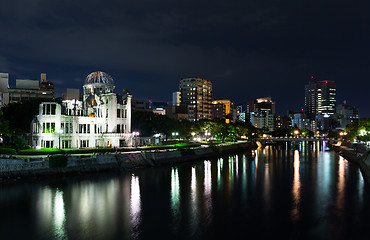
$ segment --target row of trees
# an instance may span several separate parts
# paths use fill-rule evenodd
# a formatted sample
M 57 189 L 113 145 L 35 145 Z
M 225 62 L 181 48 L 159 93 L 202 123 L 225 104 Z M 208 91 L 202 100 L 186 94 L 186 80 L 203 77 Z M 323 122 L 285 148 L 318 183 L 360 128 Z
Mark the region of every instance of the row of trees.
M 344 135 L 344 138 L 348 140 L 355 139 L 357 138 L 358 140 L 363 141 L 370 141 L 370 118 L 364 118 L 362 119 L 361 119 L 357 122 L 350 124 L 345 128 L 346 135 Z
M 175 120 L 163 115 L 154 114 L 150 112 L 133 112 L 132 117 L 132 131 L 136 131 L 140 132 L 140 136 L 152 136 L 156 134 L 163 134 L 167 139 L 172 138 L 172 134 L 176 134 L 176 138 L 180 138 L 188 140 L 192 138 L 192 133 L 196 135 L 202 135 L 208 132 L 210 137 L 215 137 L 219 140 L 224 141 L 233 141 L 244 136 L 249 139 L 256 137 L 262 133 L 262 130 L 253 127 L 250 123 L 240 122 L 226 124 L 224 120 L 203 120 L 192 122 L 185 120 Z

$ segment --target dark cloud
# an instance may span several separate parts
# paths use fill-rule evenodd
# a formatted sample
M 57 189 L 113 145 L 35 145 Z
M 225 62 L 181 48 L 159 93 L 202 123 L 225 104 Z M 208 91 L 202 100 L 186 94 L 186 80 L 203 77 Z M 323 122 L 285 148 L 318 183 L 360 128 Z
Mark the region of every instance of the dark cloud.
M 20 0 L 5 2 L 0 9 L 0 29 L 3 34 L 0 40 L 0 71 L 10 73 L 11 81 L 18 77 L 34 79 L 42 72 L 46 72 L 50 81 L 55 80 L 58 94 L 71 87 L 80 88 L 86 75 L 93 71 L 102 70 L 111 74 L 115 80 L 118 90 L 127 87 L 137 97 L 170 100 L 172 91 L 177 90 L 178 82 L 182 77 L 198 76 L 213 80 L 215 98 L 229 98 L 238 103 L 259 97 L 270 96 L 276 101 L 278 111 L 283 114 L 289 109 L 296 110 L 302 108 L 304 99 L 304 86 L 312 74 L 319 80 L 328 79 L 338 82 L 338 101 L 346 100 L 360 109 L 361 116 L 369 116 L 366 97 L 369 86 L 368 75 L 369 53 L 369 4 L 364 2 L 328 1 L 190 1 L 175 2 L 168 0 L 130 2 L 126 1 L 74 1 Z

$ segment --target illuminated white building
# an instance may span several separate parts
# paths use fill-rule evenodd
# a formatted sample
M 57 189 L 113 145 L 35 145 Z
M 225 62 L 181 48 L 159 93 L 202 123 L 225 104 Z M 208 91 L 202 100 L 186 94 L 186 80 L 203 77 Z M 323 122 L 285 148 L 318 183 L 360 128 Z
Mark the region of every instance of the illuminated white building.
M 83 100 L 74 99 L 70 100 L 63 100 L 61 104 L 54 102 L 44 102 L 39 105 L 39 114 L 35 116 L 31 126 L 32 140 L 32 146 L 36 148 L 48 147 L 51 148 L 84 148 L 107 147 L 116 147 L 131 146 L 133 137 L 131 133 L 131 101 L 132 97 L 127 91 L 121 96 L 114 93 L 114 82 L 110 75 L 100 71 L 89 74 L 86 78 L 83 88 Z

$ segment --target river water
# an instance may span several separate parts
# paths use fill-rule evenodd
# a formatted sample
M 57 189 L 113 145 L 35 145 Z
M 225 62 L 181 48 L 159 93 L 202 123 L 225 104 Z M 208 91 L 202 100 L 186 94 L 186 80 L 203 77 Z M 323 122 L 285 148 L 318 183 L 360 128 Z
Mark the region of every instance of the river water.
M 96 174 L 87 176 L 27 183 L 20 183 L 0 186 L 0 239 L 245 239 L 370 239 L 370 188 L 364 181 L 359 168 L 328 149 L 324 143 L 285 143 L 217 158 L 182 164 L 137 170 L 132 172 Z

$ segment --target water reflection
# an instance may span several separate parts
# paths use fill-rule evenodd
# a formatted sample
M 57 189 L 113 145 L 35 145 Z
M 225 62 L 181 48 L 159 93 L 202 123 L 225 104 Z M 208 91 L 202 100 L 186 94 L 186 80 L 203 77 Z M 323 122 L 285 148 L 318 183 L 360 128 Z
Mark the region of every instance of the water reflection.
M 205 223 L 210 224 L 210 223 L 212 220 L 212 178 L 211 165 L 211 161 L 207 160 L 205 161 L 204 162 L 204 194 L 205 214 Z
M 294 152 L 294 167 L 293 165 L 294 171 L 294 175 L 292 192 L 293 198 L 293 206 L 291 214 L 294 221 L 298 221 L 299 219 L 299 215 L 300 193 L 301 184 L 300 177 L 300 165 L 299 152 L 300 151 L 296 150 Z
M 53 238 L 58 239 L 68 239 L 66 231 L 66 213 L 64 199 L 64 193 L 59 189 L 51 189 L 50 187 L 46 187 L 39 192 L 38 203 L 38 226 L 42 231 L 47 232 L 52 232 Z M 49 228 L 51 223 L 53 228 Z
M 193 167 L 191 169 L 191 201 L 190 206 L 191 204 L 191 210 L 190 214 L 191 218 L 188 220 L 190 220 L 191 230 L 191 235 L 195 235 L 198 230 L 199 224 L 198 199 L 197 188 L 196 169 L 197 168 Z
M 180 187 L 179 180 L 178 169 L 176 168 L 172 168 L 171 173 L 171 208 L 174 213 L 174 214 L 178 212 L 179 208 L 180 196 Z
M 57 239 L 67 239 L 65 224 L 66 219 L 65 212 L 63 196 L 63 192 L 59 190 L 57 190 L 55 194 L 54 201 L 54 223 L 55 235 Z
M 172 228 L 175 230 L 173 231 L 177 231 L 179 224 L 181 215 L 180 212 L 180 189 L 179 176 L 178 169 L 176 168 L 172 168 L 171 173 L 171 209 L 173 217 L 173 221 Z
M 35 239 L 207 239 L 216 239 L 217 234 L 226 238 L 224 234 L 232 234 L 227 239 L 235 239 L 231 232 L 238 236 L 246 236 L 253 231 L 261 234 L 260 238 L 267 239 L 264 234 L 268 232 L 280 237 L 278 230 L 282 228 L 290 239 L 302 239 L 288 234 L 292 231 L 306 234 L 305 239 L 318 239 L 322 238 L 335 239 L 339 232 L 349 236 L 355 230 L 365 229 L 370 223 L 369 192 L 358 168 L 330 151 L 323 151 L 324 144 L 316 143 L 301 143 L 301 152 L 298 144 L 282 144 L 278 146 L 268 147 L 244 154 L 230 155 L 224 157 L 174 166 L 135 171 L 135 175 L 126 172 L 116 176 L 109 175 L 104 178 L 97 176 L 90 179 L 60 180 L 56 183 L 45 185 L 34 184 L 31 188 L 22 188 L 17 191 L 13 188 L 5 189 L 0 185 L 0 206 L 2 222 L 0 229 L 0 235 L 14 234 L 13 227 L 7 227 L 10 221 L 32 226 L 24 229 L 24 235 L 15 235 L 7 239 L 25 239 L 29 236 Z
M 141 215 L 140 217 L 141 209 L 140 189 L 140 188 L 138 175 L 136 176 L 132 175 L 131 180 L 131 195 L 130 200 L 131 198 L 130 209 L 131 219 L 131 223 L 133 231 L 133 237 L 137 237 L 137 233 L 141 220 Z
M 218 190 L 220 190 L 222 185 L 222 180 L 223 164 L 223 159 L 221 158 L 220 157 L 217 161 L 217 184 Z
M 345 198 L 345 159 L 341 156 L 339 156 L 338 167 L 338 176 L 337 191 L 338 191 L 336 200 L 337 208 L 339 211 L 343 211 L 344 204 Z

